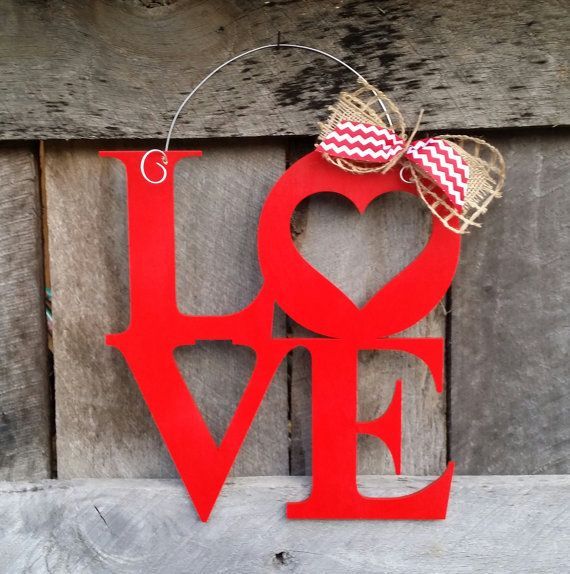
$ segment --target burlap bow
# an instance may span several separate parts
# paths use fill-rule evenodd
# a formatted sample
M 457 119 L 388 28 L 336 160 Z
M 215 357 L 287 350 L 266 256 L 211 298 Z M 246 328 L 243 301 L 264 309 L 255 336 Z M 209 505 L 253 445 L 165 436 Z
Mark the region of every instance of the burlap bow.
M 421 119 L 421 115 L 410 137 L 406 137 L 404 120 L 398 108 L 385 94 L 363 81 L 363 86 L 353 93 L 342 92 L 336 104 L 330 107 L 331 115 L 320 127 L 320 142 L 316 147 L 328 161 L 346 171 L 357 174 L 380 172 L 384 173 L 399 164 L 402 174 L 408 168 L 411 180 L 417 187 L 419 195 L 433 213 L 451 230 L 458 233 L 466 233 L 470 226 L 481 227 L 475 220 L 485 212 L 492 199 L 499 197 L 504 181 L 505 168 L 502 156 L 494 147 L 479 139 L 467 136 L 441 136 L 413 141 Z M 393 126 L 388 127 L 388 114 Z

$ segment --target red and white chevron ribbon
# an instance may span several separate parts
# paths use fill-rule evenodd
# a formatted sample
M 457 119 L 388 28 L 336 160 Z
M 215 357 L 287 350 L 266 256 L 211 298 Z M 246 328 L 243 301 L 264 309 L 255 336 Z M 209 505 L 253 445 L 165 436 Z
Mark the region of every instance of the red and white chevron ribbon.
M 347 121 L 343 121 L 319 143 L 317 150 L 332 156 L 364 162 L 379 163 L 386 163 L 404 149 L 405 141 L 392 130 L 374 125 Z M 405 152 L 405 157 L 416 165 L 442 188 L 454 205 L 461 207 L 464 203 L 467 191 L 469 175 L 469 166 L 461 156 L 449 143 L 442 139 L 426 138 L 412 143 Z

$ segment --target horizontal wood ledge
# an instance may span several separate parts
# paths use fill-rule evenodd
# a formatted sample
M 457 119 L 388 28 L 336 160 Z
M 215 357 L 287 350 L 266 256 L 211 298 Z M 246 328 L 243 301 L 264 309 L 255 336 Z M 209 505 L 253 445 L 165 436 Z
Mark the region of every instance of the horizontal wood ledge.
M 141 479 L 46 481 L 27 483 L 0 483 L 0 572 L 32 571 L 40 563 L 53 572 L 187 572 L 190 564 L 193 572 L 269 572 L 278 571 L 344 573 L 348 572 L 433 573 L 560 573 L 567 562 L 570 545 L 570 476 L 457 476 L 454 483 L 447 520 L 434 522 L 354 521 L 347 522 L 289 521 L 284 519 L 285 502 L 303 499 L 310 490 L 310 477 L 257 477 L 233 479 L 226 485 L 208 524 L 200 523 L 180 481 Z M 366 477 L 360 479 L 362 493 L 369 495 L 410 493 L 425 484 L 428 478 Z
M 379 3 L 360 0 L 329 2 L 284 0 L 247 2 L 212 0 L 204 1 L 56 2 L 4 0 L 0 28 L 0 139 L 164 138 L 173 115 L 186 94 L 211 70 L 230 57 L 254 47 L 276 42 L 278 30 L 284 43 L 308 44 L 345 60 L 395 100 L 412 124 L 423 106 L 425 113 L 422 128 L 452 130 L 570 124 L 569 44 L 564 3 L 557 0 L 504 0 L 498 3 L 433 2 L 395 1 Z M 312 54 L 283 49 L 254 54 L 226 68 L 199 93 L 181 116 L 173 136 L 178 138 L 226 136 L 315 135 L 319 121 L 340 90 L 355 88 L 355 76 L 337 64 Z

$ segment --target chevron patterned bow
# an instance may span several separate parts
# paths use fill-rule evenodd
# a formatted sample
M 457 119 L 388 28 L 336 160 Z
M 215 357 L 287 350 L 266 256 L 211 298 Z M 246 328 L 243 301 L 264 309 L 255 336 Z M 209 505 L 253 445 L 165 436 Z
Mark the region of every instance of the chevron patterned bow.
M 406 141 L 396 134 L 394 130 L 370 124 L 347 121 L 340 121 L 335 129 L 326 135 L 316 149 L 331 156 L 360 162 L 377 163 L 387 163 L 403 152 L 403 156 L 419 167 L 422 173 L 433 180 L 445 193 L 458 210 L 462 209 L 467 192 L 469 177 L 469 165 L 446 140 L 435 138 L 428 138 L 414 141 L 406 148 Z

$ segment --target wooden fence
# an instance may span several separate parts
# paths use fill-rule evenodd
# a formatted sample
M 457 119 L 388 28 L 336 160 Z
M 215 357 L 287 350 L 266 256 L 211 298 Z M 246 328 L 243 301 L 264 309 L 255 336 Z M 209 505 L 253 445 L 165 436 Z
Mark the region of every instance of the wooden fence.
M 236 479 L 218 506 L 230 529 L 198 524 L 177 483 L 110 480 L 175 478 L 177 474 L 122 356 L 104 343 L 104 334 L 124 330 L 129 318 L 125 172 L 118 162 L 98 158 L 99 149 L 157 147 L 182 96 L 220 61 L 247 48 L 274 41 L 279 30 L 284 40 L 310 44 L 345 58 L 399 103 L 412 122 L 422 105 L 426 111 L 422 129 L 482 134 L 504 153 L 508 170 L 504 198 L 492 206 L 481 228 L 464 238 L 459 272 L 444 302 L 406 335 L 446 337 L 446 391 L 438 396 L 424 364 L 399 353 L 362 352 L 359 365 L 359 417 L 372 419 L 385 409 L 397 378 L 404 379 L 403 475 L 436 475 L 453 459 L 459 475 L 563 475 L 570 472 L 570 432 L 568 422 L 570 251 L 570 155 L 567 14 L 559 2 L 508 1 L 483 7 L 477 3 L 363 2 L 251 2 L 191 1 L 21 2 L 1 0 L 0 35 L 0 253 L 0 480 L 29 482 L 1 486 L 0 507 L 12 526 L 0 525 L 0 572 L 184 572 L 192 560 L 197 571 L 421 572 L 560 572 L 570 544 L 568 509 L 570 482 L 566 477 L 458 478 L 449 526 L 376 524 L 332 527 L 287 525 L 277 504 L 306 487 L 306 479 Z M 256 228 L 260 209 L 270 188 L 289 165 L 312 148 L 317 123 L 340 89 L 350 87 L 353 80 L 325 61 L 281 49 L 232 65 L 194 100 L 177 127 L 175 147 L 204 150 L 203 159 L 180 163 L 176 175 L 177 300 L 181 311 L 196 314 L 222 314 L 242 309 L 262 285 L 256 254 Z M 431 218 L 413 197 L 388 197 L 375 202 L 362 218 L 343 202 L 327 196 L 303 203 L 291 224 L 300 253 L 360 303 L 415 257 L 429 235 Z M 234 477 L 311 474 L 309 357 L 295 350 L 279 369 L 232 470 Z M 254 360 L 248 348 L 208 342 L 178 350 L 176 359 L 215 437 L 221 439 L 246 383 Z M 359 472 L 365 476 L 394 472 L 382 443 L 369 437 L 359 443 Z M 46 285 L 53 292 L 53 347 L 49 350 L 43 299 Z M 159 536 L 154 554 L 144 547 L 152 541 L 150 527 L 176 529 L 176 541 Z M 303 329 L 282 314 L 274 327 L 280 335 L 297 335 Z M 419 541 L 411 557 L 405 544 L 388 548 L 376 535 Z M 464 537 L 480 523 L 496 523 L 468 546 Z M 263 516 L 269 516 L 276 537 L 248 543 L 265 529 Z M 365 545 L 379 544 L 380 557 L 358 551 L 360 537 Z M 505 510 L 512 503 L 528 514 L 526 523 Z M 394 488 L 389 479 L 367 478 L 364 484 Z M 56 521 L 62 538 L 56 543 L 48 531 Z M 64 545 L 79 532 L 91 541 Z M 87 515 L 91 499 L 101 517 Z M 178 548 L 195 535 L 191 550 Z M 245 527 L 244 538 L 231 535 Z

